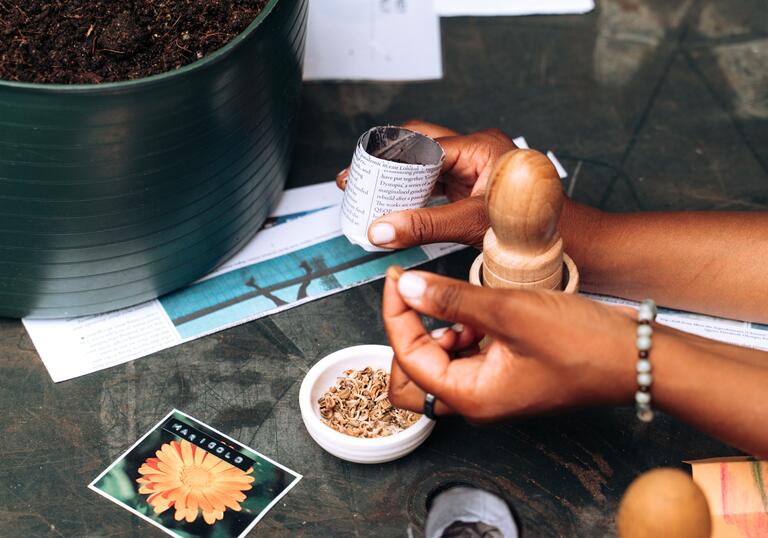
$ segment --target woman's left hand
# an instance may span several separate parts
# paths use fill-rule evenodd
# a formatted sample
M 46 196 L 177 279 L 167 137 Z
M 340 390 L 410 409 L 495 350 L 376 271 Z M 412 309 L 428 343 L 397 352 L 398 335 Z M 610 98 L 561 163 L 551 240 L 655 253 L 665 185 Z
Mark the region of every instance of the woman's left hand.
M 390 268 L 385 286 L 383 306 L 384 325 L 395 353 L 392 365 L 390 399 L 395 406 L 422 412 L 426 391 L 437 397 L 435 412 L 441 414 L 456 412 L 475 422 L 488 422 L 515 416 L 530 415 L 578 406 L 631 404 L 636 387 L 635 315 L 631 309 L 606 306 L 577 296 L 554 292 L 487 289 L 424 272 L 405 272 L 397 268 Z M 437 331 L 434 337 L 426 332 L 418 313 L 462 324 L 462 330 Z M 477 343 L 485 333 L 494 341 L 482 350 L 477 349 Z M 451 358 L 458 353 L 466 358 Z

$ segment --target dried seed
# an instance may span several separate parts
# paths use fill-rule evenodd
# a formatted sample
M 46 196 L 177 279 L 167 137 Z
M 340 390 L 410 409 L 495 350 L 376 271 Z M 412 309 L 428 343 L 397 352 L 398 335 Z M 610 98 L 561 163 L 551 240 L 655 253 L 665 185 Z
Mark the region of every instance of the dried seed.
M 328 389 L 318 401 L 322 421 L 335 430 L 355 437 L 372 438 L 388 436 L 400 432 L 416 423 L 421 415 L 413 412 L 394 408 L 388 398 L 389 376 L 384 370 L 367 367 L 361 370 L 346 370 L 343 377 L 339 377 L 336 384 Z

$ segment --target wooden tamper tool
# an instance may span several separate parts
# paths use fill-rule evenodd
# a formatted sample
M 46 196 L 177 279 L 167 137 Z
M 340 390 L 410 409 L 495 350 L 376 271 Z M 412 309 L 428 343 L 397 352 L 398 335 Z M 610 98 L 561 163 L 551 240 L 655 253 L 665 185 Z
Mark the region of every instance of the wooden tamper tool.
M 565 252 L 558 227 L 564 201 L 564 196 L 560 179 L 554 166 L 546 156 L 534 150 L 516 149 L 505 154 L 497 162 L 489 180 L 486 193 L 486 206 L 491 226 L 484 238 L 483 252 L 475 261 L 470 271 L 470 283 L 493 288 L 536 289 L 550 289 L 573 293 L 578 290 L 579 277 L 576 265 Z

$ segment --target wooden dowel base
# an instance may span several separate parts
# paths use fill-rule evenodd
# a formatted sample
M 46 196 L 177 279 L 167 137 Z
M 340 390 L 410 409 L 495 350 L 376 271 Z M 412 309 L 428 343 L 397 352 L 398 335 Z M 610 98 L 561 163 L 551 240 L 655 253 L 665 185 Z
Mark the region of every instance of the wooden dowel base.
M 579 284 L 579 273 L 575 263 L 569 255 L 563 254 L 563 283 L 560 288 L 564 293 L 577 293 Z M 485 285 L 483 278 L 483 254 L 481 253 L 475 260 L 470 269 L 469 278 L 469 282 L 474 285 L 481 286 Z M 529 289 L 529 287 L 523 286 L 519 286 L 510 285 L 507 289 Z

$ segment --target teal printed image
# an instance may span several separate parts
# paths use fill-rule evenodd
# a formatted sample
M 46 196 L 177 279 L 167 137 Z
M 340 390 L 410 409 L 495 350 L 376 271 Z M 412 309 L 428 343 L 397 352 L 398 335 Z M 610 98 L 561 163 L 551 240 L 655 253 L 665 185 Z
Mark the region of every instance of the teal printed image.
M 394 264 L 410 267 L 430 260 L 421 247 L 395 252 L 369 253 L 340 236 L 296 251 L 212 278 L 161 298 L 160 302 L 182 337 L 186 339 L 210 332 L 300 300 L 321 296 L 336 290 L 382 277 L 388 267 Z

